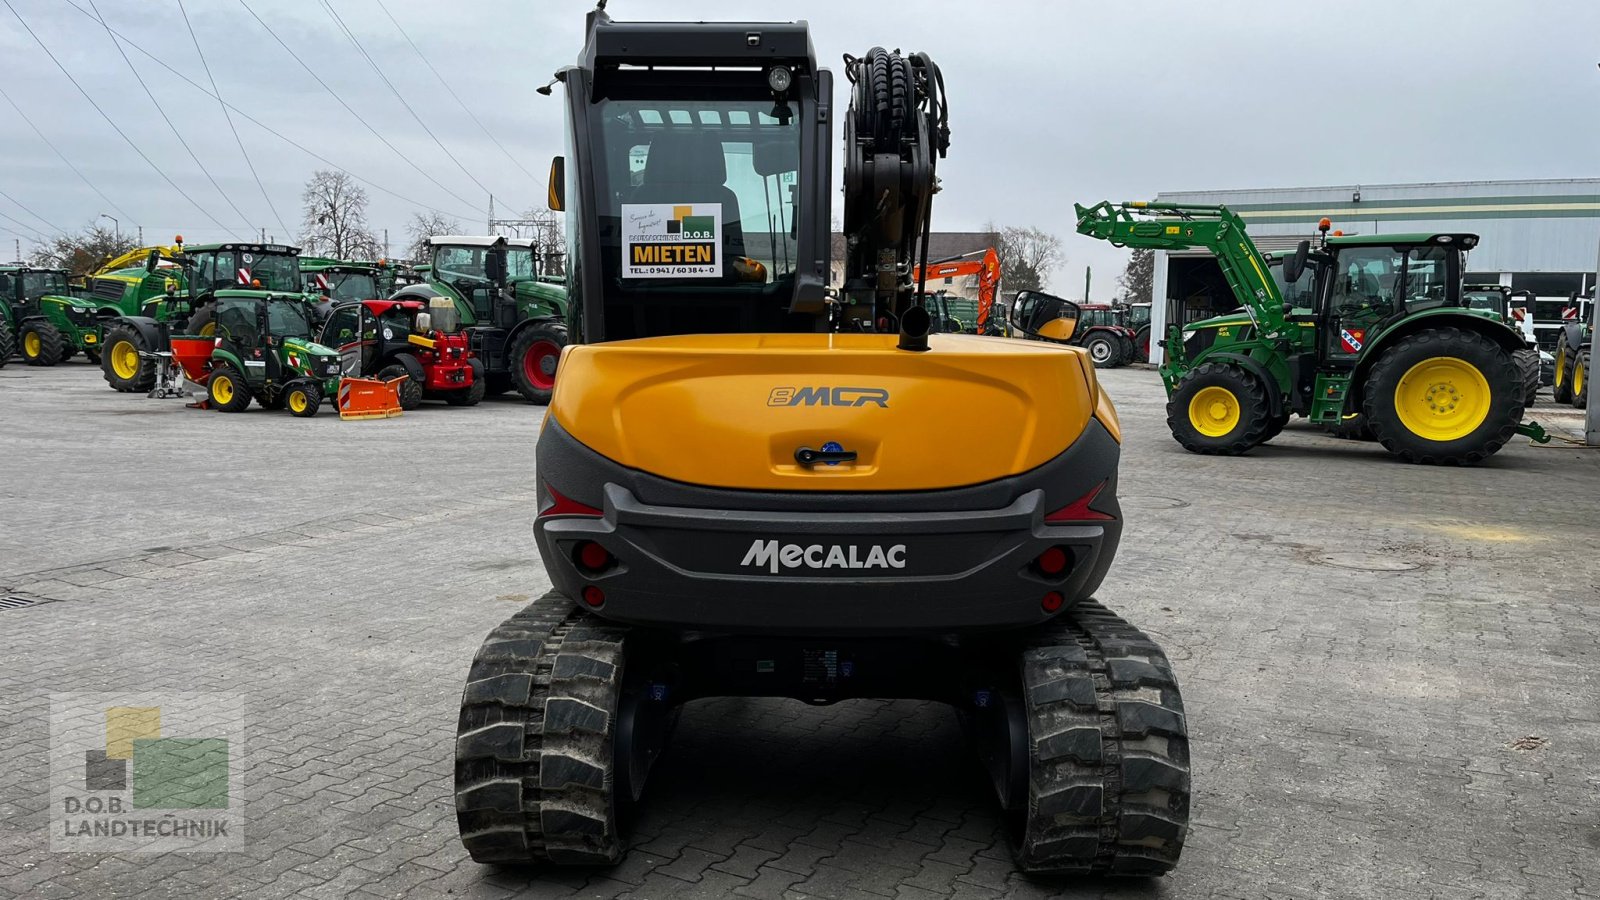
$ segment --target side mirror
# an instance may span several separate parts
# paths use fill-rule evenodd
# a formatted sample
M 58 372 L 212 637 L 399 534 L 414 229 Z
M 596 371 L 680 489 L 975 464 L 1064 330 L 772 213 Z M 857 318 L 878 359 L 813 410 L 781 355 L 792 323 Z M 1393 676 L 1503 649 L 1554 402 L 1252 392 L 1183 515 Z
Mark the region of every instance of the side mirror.
M 1042 292 L 1025 291 L 1019 293 L 1011 308 L 1011 324 L 1014 329 L 1028 336 L 1061 343 L 1069 342 L 1075 333 L 1078 322 L 1081 317 L 1081 308 L 1074 302 Z
M 502 285 L 507 278 L 507 261 L 503 241 L 501 246 L 487 255 L 484 261 L 485 275 L 488 280 L 497 285 Z
M 157 269 L 160 258 L 160 250 L 152 248 L 147 258 L 146 267 L 147 273 L 152 273 Z
M 565 211 L 565 190 L 564 157 L 557 156 L 552 159 L 549 175 L 547 204 L 549 209 L 553 211 Z
M 1304 272 L 1311 243 L 1307 240 L 1302 240 L 1296 247 L 1295 252 L 1282 260 L 1284 280 L 1287 285 L 1298 281 Z

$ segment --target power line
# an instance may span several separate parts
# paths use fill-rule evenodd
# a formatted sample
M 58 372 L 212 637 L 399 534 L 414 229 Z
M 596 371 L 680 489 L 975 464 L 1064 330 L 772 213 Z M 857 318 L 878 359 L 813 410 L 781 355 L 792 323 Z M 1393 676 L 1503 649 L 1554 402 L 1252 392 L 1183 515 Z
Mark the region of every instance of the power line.
M 227 228 L 192 197 L 145 154 L 110 117 L 66 69 L 16 10 L 10 0 L 2 0 L 8 8 L 57 67 L 92 106 L 138 155 L 171 186 L 215 224 L 222 228 Z
M 449 151 L 426 123 L 418 114 L 368 53 L 332 5 L 331 0 L 322 0 L 323 6 L 372 69 L 385 84 L 411 116 L 438 147 L 455 165 L 464 174 L 486 194 L 494 193 L 466 168 L 459 158 Z
M 65 235 L 66 231 L 55 225 L 18 200 L 14 197 L 4 191 L 0 191 L 0 197 L 3 197 L 22 209 L 26 212 L 58 233 Z
M 225 102 L 219 94 L 211 92 L 182 73 L 132 40 L 113 29 L 112 33 L 119 39 L 198 91 L 222 104 L 227 109 L 267 132 L 311 157 L 329 166 L 350 176 L 372 188 L 415 207 L 458 218 L 466 218 L 469 216 L 456 212 L 446 211 L 406 196 L 361 176 L 314 151 L 252 116 L 235 105 Z M 87 17 L 94 18 L 92 14 L 72 0 L 67 0 L 68 4 Z M 71 167 L 70 162 L 57 150 L 58 155 Z M 110 204 L 119 211 L 123 211 L 114 204 Z M 0 96 L 5 96 L 1 88 Z M 108 204 L 112 203 L 106 197 Z M 106 198 L 102 192 L 102 198 Z M 42 132 L 39 137 L 43 138 Z
M 220 91 L 193 28 L 182 1 L 176 0 L 194 46 L 220 105 L 225 118 L 248 167 L 274 217 L 278 221 L 286 236 L 292 233 L 282 219 L 266 190 L 262 181 L 257 172 L 229 114 L 227 104 L 222 101 Z M 89 0 L 92 7 L 94 0 Z
M 386 139 L 335 91 L 281 39 L 249 5 L 245 0 L 238 0 L 242 5 L 289 55 L 354 117 L 387 147 L 415 170 L 438 188 L 464 204 L 472 207 L 480 213 L 485 211 L 452 191 L 430 175 Z M 9 4 L 10 0 L 3 0 Z
M 0 212 L 0 217 L 12 222 L 19 226 L 32 232 L 33 236 L 25 235 L 21 235 L 41 244 L 47 240 L 43 233 L 24 222 L 3 212 Z
M 135 224 L 133 217 L 117 205 L 101 190 L 53 144 L 4 90 L 0 86 L 0 94 L 18 115 L 51 150 L 88 186 L 122 217 Z
M 432 64 L 430 59 L 420 50 L 405 30 L 389 11 L 382 0 L 376 0 L 377 4 L 424 64 L 461 108 L 506 157 L 511 162 L 526 175 L 535 185 L 543 187 L 543 181 L 524 167 L 520 161 L 503 146 L 466 105 L 440 73 Z
M 120 43 L 110 32 L 109 26 L 99 12 L 94 0 L 88 0 L 89 5 L 95 16 L 107 33 L 121 57 L 174 135 L 218 193 L 247 226 L 254 230 L 250 217 L 245 214 L 221 187 L 176 127 L 133 64 Z

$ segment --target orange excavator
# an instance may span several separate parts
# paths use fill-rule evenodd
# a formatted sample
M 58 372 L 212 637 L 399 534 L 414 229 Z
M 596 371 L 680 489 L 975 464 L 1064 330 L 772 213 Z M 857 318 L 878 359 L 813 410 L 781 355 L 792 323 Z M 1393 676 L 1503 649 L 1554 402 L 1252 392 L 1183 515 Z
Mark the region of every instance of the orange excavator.
M 997 252 L 992 246 L 983 250 L 928 264 L 926 268 L 926 281 L 971 276 L 978 276 L 978 292 L 977 307 L 973 332 L 979 334 L 1004 335 L 1002 317 L 993 315 L 1000 280 L 1001 268 Z M 912 282 L 925 284 L 923 267 L 917 266 L 912 274 Z

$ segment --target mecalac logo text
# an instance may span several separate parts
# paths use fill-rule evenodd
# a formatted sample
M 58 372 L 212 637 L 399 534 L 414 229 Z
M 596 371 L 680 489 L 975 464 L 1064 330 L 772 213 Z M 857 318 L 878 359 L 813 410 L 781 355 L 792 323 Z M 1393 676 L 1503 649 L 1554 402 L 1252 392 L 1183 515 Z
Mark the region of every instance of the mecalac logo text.
M 862 546 L 858 545 L 786 544 L 776 540 L 755 539 L 741 562 L 741 566 L 769 569 L 772 574 L 778 574 L 780 570 L 802 568 L 815 570 L 838 569 L 905 569 L 906 544 L 895 544 L 886 548 L 879 545 Z
M 824 386 L 808 387 L 774 387 L 768 397 L 768 406 L 819 406 L 858 407 L 873 405 L 883 408 L 888 408 L 889 393 L 887 389 L 862 387 L 830 387 Z

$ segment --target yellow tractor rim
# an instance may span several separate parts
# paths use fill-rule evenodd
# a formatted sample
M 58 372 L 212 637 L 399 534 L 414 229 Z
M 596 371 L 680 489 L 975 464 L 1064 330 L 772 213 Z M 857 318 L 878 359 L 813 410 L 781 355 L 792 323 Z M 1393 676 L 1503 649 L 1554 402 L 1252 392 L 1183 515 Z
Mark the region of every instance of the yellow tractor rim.
M 1573 392 L 1575 396 L 1581 396 L 1584 391 L 1584 385 L 1586 374 L 1585 367 L 1581 358 L 1575 361 L 1573 372 Z
M 203 325 L 199 331 L 199 335 L 205 337 L 214 337 L 215 335 L 216 326 L 214 321 L 209 321 Z
M 30 359 L 40 357 L 42 350 L 42 342 L 37 332 L 29 331 L 24 338 L 24 355 Z
M 139 367 L 139 358 L 137 349 L 130 341 L 122 340 L 112 346 L 109 356 L 113 372 L 122 379 L 133 379 L 138 375 Z
M 1221 437 L 1230 433 L 1238 426 L 1240 419 L 1240 405 L 1236 396 L 1225 387 L 1209 386 L 1198 391 L 1190 401 L 1188 413 L 1192 426 L 1203 435 L 1210 437 Z
M 288 406 L 292 413 L 303 413 L 309 407 L 309 401 L 304 391 L 296 389 L 290 392 L 288 399 Z
M 1553 387 L 1558 388 L 1562 387 L 1566 381 L 1565 376 L 1565 364 L 1566 360 L 1564 352 L 1559 350 L 1556 355 L 1553 379 Z
M 215 375 L 211 380 L 211 395 L 220 404 L 229 404 L 234 397 L 235 389 L 231 377 L 224 375 Z
M 1473 433 L 1488 418 L 1492 396 L 1487 380 L 1475 365 L 1457 358 L 1437 357 L 1423 360 L 1410 368 L 1400 380 L 1395 390 L 1394 403 L 1400 423 L 1414 434 L 1426 440 L 1440 442 L 1457 440 Z

